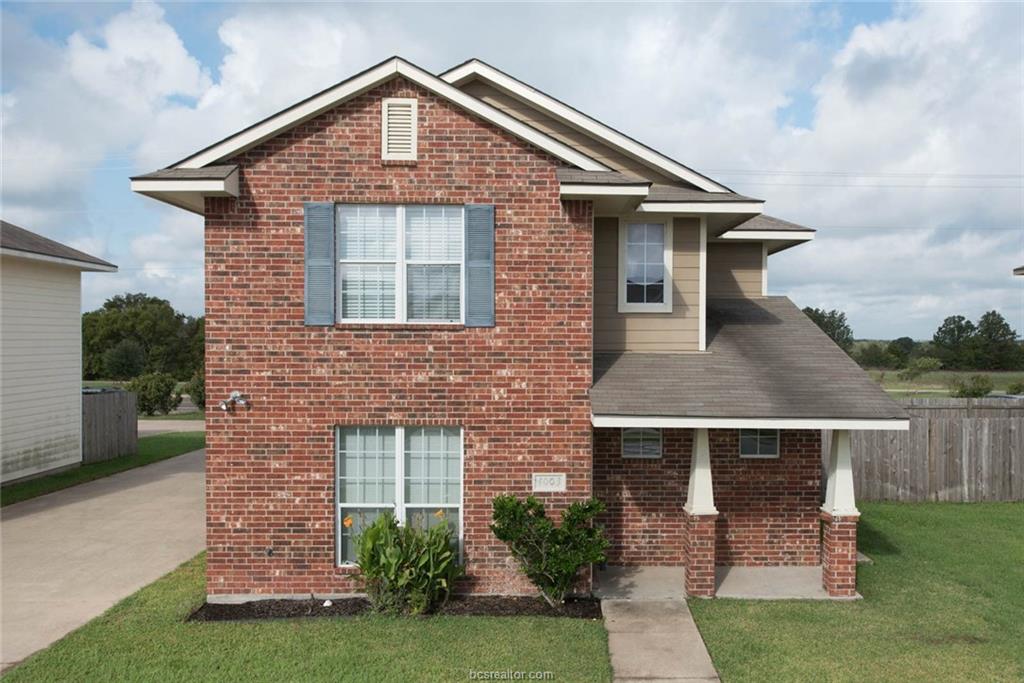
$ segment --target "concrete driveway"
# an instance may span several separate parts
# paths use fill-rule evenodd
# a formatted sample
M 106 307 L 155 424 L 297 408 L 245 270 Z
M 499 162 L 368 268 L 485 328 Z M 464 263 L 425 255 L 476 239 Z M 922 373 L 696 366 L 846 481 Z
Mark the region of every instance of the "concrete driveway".
M 140 437 L 169 432 L 192 432 L 205 430 L 205 421 L 201 419 L 199 420 L 172 420 L 150 419 L 138 419 L 138 436 Z
M 2 552 L 0 648 L 3 669 L 21 660 L 97 616 L 123 598 L 155 580 L 204 549 L 205 542 L 205 500 L 204 451 L 200 450 L 3 508 L 0 512 L 0 548 Z

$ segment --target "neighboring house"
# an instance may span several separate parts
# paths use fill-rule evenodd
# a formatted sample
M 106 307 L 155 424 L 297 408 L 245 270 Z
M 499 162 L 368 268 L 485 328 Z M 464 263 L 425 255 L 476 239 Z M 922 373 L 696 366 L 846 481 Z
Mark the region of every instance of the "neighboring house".
M 2 455 L 0 481 L 6 482 L 80 463 L 82 458 L 82 365 L 80 272 L 115 272 L 117 266 L 4 221 L 0 223 L 0 417 L 0 451 Z
M 611 565 L 687 565 L 686 588 L 692 595 L 713 595 L 715 565 L 824 565 L 823 584 L 836 597 L 855 594 L 856 515 L 849 458 L 849 429 L 908 430 L 908 416 L 785 297 L 766 297 L 768 256 L 812 239 L 814 230 L 763 215 L 764 201 L 746 197 L 475 59 L 437 76 L 394 57 L 163 169 L 131 180 L 133 190 L 205 216 L 207 387 L 214 402 L 238 390 L 249 405 L 207 415 L 207 599 L 223 602 L 275 596 L 344 594 L 356 590 L 352 537 L 382 510 L 394 510 L 403 522 L 426 525 L 444 518 L 457 527 L 468 576 L 464 591 L 515 594 L 531 590 L 488 527 L 494 495 L 535 493 L 554 510 L 594 494 L 606 503 Z M 836 430 L 825 505 L 820 505 L 822 429 Z

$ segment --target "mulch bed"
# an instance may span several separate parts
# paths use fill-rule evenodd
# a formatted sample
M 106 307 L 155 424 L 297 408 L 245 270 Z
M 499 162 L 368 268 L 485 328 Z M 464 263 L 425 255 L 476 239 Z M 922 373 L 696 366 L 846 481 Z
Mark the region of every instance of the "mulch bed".
M 331 601 L 331 606 L 324 607 L 324 600 L 263 600 L 237 604 L 204 604 L 189 616 L 188 621 L 223 621 L 336 617 L 349 617 L 372 613 L 369 602 L 362 598 L 343 598 Z M 593 598 L 573 598 L 557 609 L 552 608 L 540 597 L 459 595 L 451 597 L 447 605 L 436 614 L 463 616 L 538 616 L 592 619 L 601 619 L 600 601 Z

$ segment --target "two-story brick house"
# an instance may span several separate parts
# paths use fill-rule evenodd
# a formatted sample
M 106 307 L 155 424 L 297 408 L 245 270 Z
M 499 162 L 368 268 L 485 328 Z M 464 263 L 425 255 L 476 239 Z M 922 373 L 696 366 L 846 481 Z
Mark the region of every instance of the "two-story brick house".
M 692 595 L 714 595 L 716 565 L 823 565 L 823 585 L 835 596 L 854 595 L 856 510 L 849 466 L 849 429 L 907 429 L 906 415 L 786 298 L 766 296 L 768 256 L 813 238 L 813 230 L 763 215 L 763 202 L 743 196 L 476 59 L 437 76 L 394 57 L 155 173 L 131 179 L 135 191 L 205 216 L 207 349 L 207 590 L 210 601 L 355 592 L 352 537 L 381 510 L 392 509 L 406 524 L 454 523 L 468 575 L 463 590 L 507 594 L 531 590 L 488 528 L 494 495 L 535 493 L 554 508 L 595 494 L 606 503 L 612 565 L 686 565 L 686 588 Z M 825 503 L 820 502 L 822 429 L 835 430 Z M 236 390 L 246 400 L 220 412 L 215 404 Z

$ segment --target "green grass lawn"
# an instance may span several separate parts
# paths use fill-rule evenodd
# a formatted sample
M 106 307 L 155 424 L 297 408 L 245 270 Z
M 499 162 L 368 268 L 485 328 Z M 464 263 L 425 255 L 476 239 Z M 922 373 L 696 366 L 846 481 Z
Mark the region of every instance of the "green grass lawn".
M 689 604 L 723 681 L 1024 681 L 1024 504 L 863 504 L 858 538 L 860 549 L 874 560 L 874 564 L 858 567 L 858 589 L 865 599 L 850 603 L 785 601 L 775 603 L 737 600 L 693 601 Z
M 470 671 L 551 671 L 555 681 L 601 682 L 611 680 L 606 634 L 601 621 L 536 617 L 459 617 L 393 618 L 376 616 L 273 621 L 185 623 L 186 616 L 203 602 L 203 559 L 201 555 L 125 600 L 100 617 L 14 668 L 3 681 L 123 681 L 296 681 L 467 681 Z
M 996 372 L 976 371 L 958 371 L 942 370 L 926 373 L 919 378 L 909 382 L 900 380 L 898 376 L 899 370 L 867 370 L 871 377 L 876 381 L 881 383 L 884 389 L 894 395 L 907 396 L 934 397 L 944 397 L 949 395 L 949 382 L 956 377 L 965 378 L 978 374 L 988 376 L 993 382 L 995 392 L 1005 392 L 1011 383 L 1024 381 L 1024 372 L 1018 371 L 1000 371 Z
M 204 413 L 198 409 L 185 412 L 177 412 L 164 415 L 159 414 L 151 416 L 141 415 L 140 414 L 139 419 L 146 420 L 204 420 Z
M 4 486 L 0 491 L 0 505 L 4 506 L 104 477 L 126 470 L 145 465 L 199 449 L 205 447 L 205 432 L 179 432 L 161 434 L 138 438 L 138 454 L 102 462 L 89 464 L 54 474 Z

